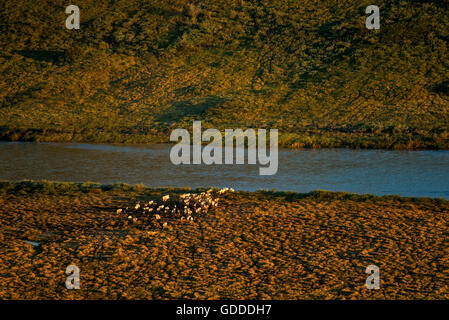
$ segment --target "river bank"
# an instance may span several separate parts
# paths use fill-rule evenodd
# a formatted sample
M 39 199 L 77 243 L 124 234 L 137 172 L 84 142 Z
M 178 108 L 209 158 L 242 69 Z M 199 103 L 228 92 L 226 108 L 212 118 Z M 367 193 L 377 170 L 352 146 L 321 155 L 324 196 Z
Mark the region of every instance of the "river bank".
M 279 127 L 279 147 L 291 149 L 310 149 L 333 148 L 398 150 L 449 150 L 448 132 L 444 130 L 435 130 L 427 132 L 417 129 L 399 131 L 392 126 L 382 129 L 346 127 L 331 129 L 287 131 L 284 127 Z M 130 145 L 170 143 L 170 131 L 176 127 L 188 128 L 188 124 L 177 126 L 166 124 L 156 124 L 147 128 L 138 127 L 132 128 L 96 128 L 92 129 L 30 128 L 11 128 L 7 126 L 0 126 L 0 141 L 41 142 L 80 143 L 101 143 Z
M 41 182 L 0 182 L 0 273 L 2 277 L 0 299 L 180 299 L 445 299 L 449 298 L 449 249 L 447 245 L 449 201 L 426 198 L 381 197 L 320 191 L 306 194 L 262 191 L 228 193 L 221 195 L 218 207 L 193 221 L 172 220 L 166 229 L 137 223 L 117 213 L 118 209 L 160 197 L 199 190 L 179 189 L 151 189 L 141 185 L 131 186 L 123 184 L 112 185 Z M 367 290 L 365 268 L 372 263 L 380 268 L 381 286 L 380 290 Z M 80 290 L 65 289 L 66 267 L 72 263 L 80 268 Z M 24 240 L 38 242 L 37 248 Z

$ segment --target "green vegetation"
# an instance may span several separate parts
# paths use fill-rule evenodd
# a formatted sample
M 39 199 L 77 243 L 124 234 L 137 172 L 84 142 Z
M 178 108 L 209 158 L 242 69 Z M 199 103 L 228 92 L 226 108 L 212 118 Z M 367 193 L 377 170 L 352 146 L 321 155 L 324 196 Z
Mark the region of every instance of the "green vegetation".
M 81 9 L 81 30 L 65 29 L 65 8 L 69 3 L 61 0 L 31 1 L 18 0 L 5 3 L 0 13 L 2 28 L 0 34 L 0 139 L 6 140 L 140 143 L 167 142 L 171 130 L 176 127 L 191 128 L 192 120 L 203 120 L 203 127 L 230 128 L 279 128 L 281 145 L 287 147 L 337 147 L 407 149 L 436 148 L 449 149 L 449 35 L 448 2 L 435 0 L 376 0 L 381 10 L 381 30 L 375 31 L 365 29 L 365 8 L 373 2 L 365 0 L 339 2 L 327 0 L 314 1 L 264 0 L 208 0 L 197 2 L 187 0 L 113 1 L 79 0 L 75 2 Z
M 85 194 L 98 194 L 110 192 L 121 193 L 126 193 L 128 197 L 133 197 L 136 193 L 150 194 L 160 198 L 162 196 L 168 193 L 175 194 L 180 194 L 188 192 L 197 193 L 204 192 L 211 188 L 196 188 L 198 189 L 165 187 L 159 188 L 148 187 L 142 184 L 130 185 L 125 183 L 109 184 L 102 184 L 95 182 L 83 182 L 85 183 L 49 181 L 45 180 L 38 181 L 32 180 L 14 181 L 0 180 L 0 195 L 4 196 L 11 195 L 16 195 L 29 196 L 34 194 L 47 195 L 55 195 L 78 196 Z M 449 205 L 449 200 L 437 198 L 421 197 L 403 197 L 395 195 L 376 196 L 369 194 L 361 194 L 320 190 L 304 193 L 291 192 L 291 191 L 260 190 L 255 192 L 238 191 L 239 194 L 254 197 L 255 199 L 268 198 L 276 199 L 288 202 L 307 199 L 315 201 L 347 200 L 361 202 L 372 200 L 387 200 L 410 203 L 425 204 L 434 206 L 443 205 Z M 214 191 L 219 189 L 212 188 Z

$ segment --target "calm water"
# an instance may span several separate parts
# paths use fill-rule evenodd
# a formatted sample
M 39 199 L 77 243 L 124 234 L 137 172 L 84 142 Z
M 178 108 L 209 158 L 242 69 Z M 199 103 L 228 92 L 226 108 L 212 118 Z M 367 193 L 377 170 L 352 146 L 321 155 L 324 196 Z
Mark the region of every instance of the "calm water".
M 174 166 L 169 159 L 170 145 L 142 146 L 93 145 L 89 144 L 30 143 L 0 142 L 0 179 L 6 180 L 41 179 L 64 181 L 112 183 L 121 182 L 132 184 L 142 183 L 148 186 L 202 187 L 232 187 L 237 190 L 249 190 L 270 189 L 306 192 L 318 189 L 380 195 L 391 194 L 406 196 L 423 196 L 449 199 L 449 151 L 399 151 L 330 149 L 324 150 L 279 150 L 279 170 L 275 176 L 259 176 L 259 165 L 188 165 Z

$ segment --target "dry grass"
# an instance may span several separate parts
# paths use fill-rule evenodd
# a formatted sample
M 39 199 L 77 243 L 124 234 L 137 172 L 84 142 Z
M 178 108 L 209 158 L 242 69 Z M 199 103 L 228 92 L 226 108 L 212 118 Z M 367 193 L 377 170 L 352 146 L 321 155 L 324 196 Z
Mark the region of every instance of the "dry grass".
M 217 209 L 192 222 L 173 220 L 166 229 L 157 228 L 129 221 L 125 216 L 116 213 L 117 208 L 135 204 L 135 200 L 149 200 L 159 197 L 165 190 L 138 188 L 104 188 L 92 187 L 68 191 L 57 188 L 50 192 L 11 184 L 0 187 L 0 299 L 7 299 L 228 299 L 449 299 L 449 247 L 447 242 L 449 231 L 449 202 L 443 200 L 358 196 L 328 193 L 317 193 L 306 195 L 264 192 L 225 194 Z M 64 272 L 69 263 L 77 265 L 81 271 L 81 290 L 67 290 L 64 284 L 67 276 Z M 364 271 L 369 264 L 379 265 L 381 274 L 381 290 L 367 290 L 364 285 L 367 275 Z M 23 240 L 39 241 L 42 245 L 36 249 Z
M 5 1 L 0 11 L 0 140 L 139 144 L 168 142 L 173 128 L 191 128 L 193 120 L 202 120 L 204 128 L 217 128 L 223 133 L 226 128 L 279 129 L 279 145 L 290 148 L 316 148 L 449 149 L 449 37 L 448 0 L 359 0 L 355 1 L 315 0 L 290 1 L 280 0 L 243 1 L 239 0 L 147 0 L 76 0 L 81 12 L 81 29 L 69 31 L 64 27 L 66 0 L 28 1 L 30 0 Z M 381 8 L 381 31 L 367 30 L 365 8 L 374 2 Z

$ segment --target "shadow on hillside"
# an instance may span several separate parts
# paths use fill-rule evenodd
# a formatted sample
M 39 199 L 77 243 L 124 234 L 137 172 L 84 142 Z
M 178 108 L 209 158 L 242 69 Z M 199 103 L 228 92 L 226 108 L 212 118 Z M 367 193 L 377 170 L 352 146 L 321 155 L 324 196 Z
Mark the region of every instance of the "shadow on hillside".
M 174 102 L 172 104 L 165 113 L 159 115 L 156 121 L 165 122 L 177 122 L 181 121 L 186 118 L 194 116 L 202 116 L 208 109 L 216 107 L 222 104 L 226 100 L 215 96 L 203 98 L 199 101 L 186 100 Z
M 432 4 L 440 8 L 449 8 L 449 2 L 445 1 L 437 0 L 415 0 L 416 2 L 421 3 L 428 4 Z
M 23 56 L 23 57 L 30 58 L 37 61 L 52 62 L 58 62 L 64 57 L 65 53 L 64 51 L 46 50 L 18 50 L 14 52 Z
M 448 80 L 441 83 L 435 85 L 432 89 L 432 91 L 441 95 L 443 95 L 449 97 L 449 80 Z

